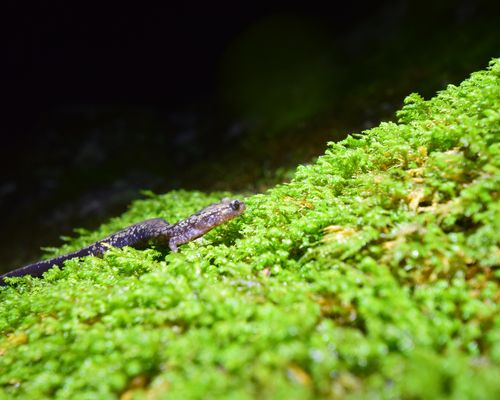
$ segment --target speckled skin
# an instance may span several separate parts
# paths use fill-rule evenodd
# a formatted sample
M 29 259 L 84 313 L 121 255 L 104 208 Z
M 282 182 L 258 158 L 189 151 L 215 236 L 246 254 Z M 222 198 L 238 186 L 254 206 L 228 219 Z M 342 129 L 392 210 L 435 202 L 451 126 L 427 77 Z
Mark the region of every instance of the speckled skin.
M 0 286 L 6 285 L 3 278 L 30 275 L 34 277 L 39 277 L 54 265 L 63 266 L 64 261 L 74 258 L 92 255 L 96 256 L 102 254 L 110 247 L 120 247 L 129 246 L 142 249 L 152 242 L 156 244 L 168 246 L 172 252 L 178 252 L 178 246 L 200 237 L 212 229 L 242 214 L 246 207 L 242 201 L 224 198 L 221 202 L 210 205 L 189 217 L 172 225 L 160 218 L 151 219 L 130 226 L 84 248 L 64 255 L 25 266 L 0 276 Z

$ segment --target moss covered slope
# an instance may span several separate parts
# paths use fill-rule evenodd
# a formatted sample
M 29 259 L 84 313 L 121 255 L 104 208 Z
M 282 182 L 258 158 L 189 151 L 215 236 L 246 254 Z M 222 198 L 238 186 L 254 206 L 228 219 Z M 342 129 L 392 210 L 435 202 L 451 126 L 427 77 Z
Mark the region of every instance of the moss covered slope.
M 396 124 L 390 122 L 339 143 L 330 143 L 325 155 L 312 165 L 299 167 L 292 182 L 246 199 L 248 207 L 246 214 L 171 255 L 158 249 L 139 251 L 132 249 L 112 250 L 101 259 L 91 257 L 67 262 L 65 270 L 53 269 L 41 280 L 24 278 L 0 292 L 0 393 L 7 397 L 40 398 L 49 396 L 78 399 L 139 398 L 309 398 L 377 395 L 413 398 L 500 398 L 500 370 L 499 261 L 500 206 L 498 201 L 500 153 L 500 59 L 458 86 L 450 86 L 428 102 L 415 95 L 409 96 Z M 59 252 L 75 249 L 130 223 L 159 215 L 173 222 L 223 195 L 174 192 L 135 202 L 127 213 L 93 233 L 85 233 Z

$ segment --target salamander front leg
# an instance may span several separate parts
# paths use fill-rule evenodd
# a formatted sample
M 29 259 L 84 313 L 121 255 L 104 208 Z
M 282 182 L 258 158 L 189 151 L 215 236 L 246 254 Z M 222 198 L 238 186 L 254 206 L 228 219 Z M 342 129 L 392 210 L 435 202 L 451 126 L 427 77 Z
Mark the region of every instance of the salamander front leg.
M 168 246 L 172 252 L 177 253 L 178 251 L 178 244 L 180 244 L 174 237 L 170 238 L 168 242 Z

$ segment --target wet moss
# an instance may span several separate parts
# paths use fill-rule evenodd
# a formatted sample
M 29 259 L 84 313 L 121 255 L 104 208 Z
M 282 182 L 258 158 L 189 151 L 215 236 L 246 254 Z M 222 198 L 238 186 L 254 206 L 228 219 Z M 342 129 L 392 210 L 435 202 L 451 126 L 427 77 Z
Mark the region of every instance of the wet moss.
M 172 255 L 157 247 L 146 250 L 113 249 L 102 257 L 68 261 L 63 270 L 55 268 L 45 274 L 45 279 L 18 278 L 0 292 L 0 393 L 5 397 L 32 398 L 199 398 L 336 398 L 365 396 L 404 398 L 500 398 L 499 250 L 500 212 L 499 202 L 500 60 L 494 60 L 488 70 L 475 73 L 459 86 L 451 86 L 427 102 L 417 94 L 409 95 L 396 123 L 386 123 L 337 143 L 329 143 L 325 154 L 313 164 L 298 167 L 292 181 L 261 194 L 247 196 L 248 212 Z M 83 232 L 56 253 L 78 248 L 128 224 L 157 216 L 173 222 L 227 194 L 176 191 L 134 202 L 127 213 L 92 232 Z

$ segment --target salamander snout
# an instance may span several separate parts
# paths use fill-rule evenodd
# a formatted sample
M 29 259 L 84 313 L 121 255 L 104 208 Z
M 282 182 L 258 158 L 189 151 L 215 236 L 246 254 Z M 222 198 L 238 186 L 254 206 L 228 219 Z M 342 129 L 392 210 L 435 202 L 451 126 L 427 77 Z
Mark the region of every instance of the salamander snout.
M 232 210 L 235 211 L 243 211 L 245 208 L 245 204 L 242 202 L 238 200 L 232 200 L 229 205 Z

